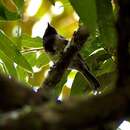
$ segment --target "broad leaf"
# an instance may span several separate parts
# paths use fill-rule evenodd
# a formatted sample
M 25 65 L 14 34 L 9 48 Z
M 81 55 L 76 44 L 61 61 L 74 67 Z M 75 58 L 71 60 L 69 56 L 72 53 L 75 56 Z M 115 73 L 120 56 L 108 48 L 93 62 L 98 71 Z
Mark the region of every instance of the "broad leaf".
M 14 65 L 13 61 L 11 61 L 1 50 L 0 53 L 0 57 L 4 63 L 8 71 L 9 75 L 15 77 L 13 78 L 18 78 L 15 66 Z
M 24 34 L 22 34 L 21 39 L 21 43 L 23 47 L 31 47 L 36 48 L 43 47 L 42 40 L 40 37 L 32 38 L 28 35 Z
M 6 75 L 8 75 L 7 68 L 6 68 L 4 63 L 2 62 L 0 62 L 0 73 Z
M 98 72 L 98 76 L 102 75 L 106 73 L 110 73 L 115 71 L 116 69 L 116 65 L 111 58 L 107 60 L 106 59 L 104 63 L 102 63 L 101 67 L 100 65 L 100 70 Z
M 97 21 L 100 33 L 101 39 L 103 43 L 105 48 L 108 48 L 115 47 L 116 43 L 116 35 L 115 30 L 114 26 L 115 28 L 115 23 L 113 11 L 112 6 L 111 0 L 96 0 L 97 14 Z
M 71 90 L 71 95 L 82 95 L 87 92 L 90 92 L 91 89 L 87 81 L 87 80 L 81 73 L 77 73 L 77 74 L 74 80 Z
M 28 76 L 28 72 L 23 69 L 22 67 L 18 66 L 16 68 L 18 76 L 18 80 L 24 82 L 22 83 L 28 84 L 27 80 L 29 75 Z
M 36 52 L 31 52 L 23 54 L 24 56 L 28 62 L 32 67 L 36 65 L 37 60 L 36 56 Z
M 1 0 L 0 3 L 0 20 L 16 20 L 20 18 L 20 15 L 17 9 L 17 7 L 15 10 L 13 6 L 11 9 L 11 5 L 9 5 L 7 4 L 6 6 L 4 2 L 3 4 L 4 0 L 3 0 L 3 3 Z M 15 5 L 14 4 L 14 6 L 15 6 Z M 12 11 L 11 12 L 11 10 L 12 10 Z
M 112 57 L 111 56 L 111 55 L 106 52 L 103 48 L 99 48 L 101 49 L 98 49 L 91 53 L 87 59 L 86 60 L 86 61 L 88 64 L 91 70 L 96 74 L 98 73 L 98 71 L 102 68 L 100 68 L 104 61 Z
M 98 79 L 100 82 L 101 86 L 100 90 L 103 90 L 105 87 L 105 90 L 109 90 L 108 91 L 114 87 L 116 82 L 117 77 L 117 73 L 115 72 L 111 72 L 109 73 L 105 73 L 99 76 L 98 75 Z
M 38 57 L 36 62 L 35 65 L 40 68 L 40 67 L 49 63 L 50 59 L 47 54 L 43 51 L 41 51 L 40 54 L 40 56 Z
M 80 51 L 82 55 L 85 59 L 92 53 L 96 50 L 100 48 L 102 48 L 102 43 L 100 38 L 99 37 L 91 36 L 90 36 L 88 40 L 86 42 L 84 46 L 81 50 L 82 51 Z
M 86 25 L 90 32 L 95 34 L 96 30 L 96 25 L 97 27 L 96 22 L 97 18 L 96 13 L 96 7 L 95 0 L 81 0 L 83 1 L 79 0 L 70 0 L 71 3 L 74 8 L 85 25 Z
M 55 98 L 59 96 L 62 90 L 62 87 L 63 89 L 65 82 L 66 84 L 68 74 L 70 73 L 70 70 L 66 70 L 66 71 L 61 80 L 56 86 L 56 87 L 53 92 L 53 98 Z
M 67 99 L 65 98 L 69 98 L 71 92 L 71 88 L 74 80 L 77 73 L 77 71 L 75 70 L 70 70 L 72 71 L 68 74 L 67 79 L 67 81 L 62 88 L 62 89 L 61 93 L 60 98 L 62 98 L 62 100 Z M 62 95 L 62 96 L 61 97 L 61 95 Z
M 32 68 L 31 67 L 27 61 L 17 48 L 9 38 L 0 30 L 0 50 L 3 51 L 6 56 L 17 64 L 24 68 L 25 69 L 31 72 L 32 72 Z
M 23 8 L 24 4 L 24 0 L 13 0 L 17 6 L 18 10 L 22 13 Z
M 33 87 L 38 86 L 40 87 L 46 77 L 45 78 L 45 74 L 49 68 L 49 67 L 48 63 L 47 65 L 42 66 L 38 72 L 34 72 L 34 73 L 29 75 L 28 83 L 33 86 Z

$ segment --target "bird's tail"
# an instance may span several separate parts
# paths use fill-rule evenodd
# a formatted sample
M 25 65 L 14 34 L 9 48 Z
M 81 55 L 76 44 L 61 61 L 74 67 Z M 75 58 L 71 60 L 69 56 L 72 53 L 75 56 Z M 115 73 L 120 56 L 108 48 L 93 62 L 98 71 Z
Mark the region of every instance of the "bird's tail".
M 91 85 L 94 91 L 98 90 L 99 87 L 100 89 L 100 84 L 96 77 L 91 73 L 87 64 L 85 63 L 80 55 L 80 54 L 76 56 L 78 57 L 74 59 L 79 59 L 77 60 L 76 61 L 75 67 L 76 66 L 75 68 L 85 76 L 88 81 L 90 85 L 90 87 Z

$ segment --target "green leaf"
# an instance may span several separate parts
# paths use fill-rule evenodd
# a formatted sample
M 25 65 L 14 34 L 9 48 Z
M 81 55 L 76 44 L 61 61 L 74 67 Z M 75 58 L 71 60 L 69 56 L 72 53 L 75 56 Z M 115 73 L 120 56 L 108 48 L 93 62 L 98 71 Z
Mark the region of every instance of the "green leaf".
M 6 56 L 17 64 L 19 65 L 28 71 L 32 72 L 32 69 L 30 65 L 24 57 L 13 43 L 0 29 L 0 50 L 3 51 Z
M 39 86 L 37 87 L 41 86 L 44 81 L 46 77 L 45 73 L 48 71 L 49 67 L 48 63 L 47 65 L 45 65 L 40 68 L 39 69 L 38 71 L 31 74 L 29 74 L 28 83 L 32 86 L 34 87 Z
M 89 56 L 89 57 L 93 57 L 92 60 L 95 58 L 97 61 L 98 62 L 103 62 L 103 61 L 108 59 L 112 56 L 109 54 L 108 54 L 106 50 L 103 49 L 105 48 L 100 48 L 92 52 Z
M 52 3 L 51 4 L 55 5 L 53 4 L 55 4 L 55 0 L 50 0 L 48 1 Z
M 15 3 L 19 11 L 22 13 L 22 12 L 24 5 L 24 0 L 13 0 Z
M 97 21 L 100 33 L 101 38 L 105 48 L 109 48 L 117 46 L 116 45 L 116 38 L 115 25 L 115 21 L 113 12 L 111 0 L 96 0 L 97 14 Z
M 36 52 L 31 52 L 23 54 L 26 59 L 28 62 L 32 67 L 35 66 L 35 65 L 37 61 L 36 56 Z
M 18 76 L 18 80 L 23 82 L 23 83 L 27 84 L 27 80 L 29 75 L 28 75 L 27 71 L 25 71 L 22 67 L 18 66 L 16 68 Z
M 102 46 L 101 39 L 99 37 L 91 36 L 90 36 L 88 40 L 86 42 L 84 46 L 81 50 L 82 51 L 80 51 L 83 57 L 86 58 L 87 57 L 96 50 L 100 48 L 102 48 Z
M 21 43 L 23 47 L 32 47 L 36 48 L 43 47 L 42 40 L 40 37 L 33 38 L 26 34 L 22 34 L 21 39 Z
M 8 8 L 5 8 L 1 2 L 0 0 L 0 20 L 15 20 L 20 19 L 20 15 L 18 11 L 14 12 L 10 12 L 10 11 L 6 9 Z
M 71 96 L 76 95 L 80 95 L 80 96 L 87 92 L 90 92 L 91 88 L 90 88 L 86 78 L 80 73 L 77 73 L 72 86 L 71 91 Z
M 53 92 L 53 98 L 54 98 L 58 97 L 61 92 L 62 88 L 66 82 L 67 81 L 67 77 L 70 72 L 70 70 L 66 70 L 66 71 L 61 80 L 56 86 L 56 87 Z
M 98 80 L 100 81 L 101 86 L 100 90 L 103 90 L 103 92 L 105 87 L 105 90 L 109 90 L 113 88 L 115 85 L 117 77 L 117 73 L 115 71 L 113 72 L 107 73 L 101 74 L 103 75 L 98 76 Z
M 1 74 L 5 74 L 3 64 L 4 63 L 0 62 L 0 72 Z
M 97 74 L 98 72 L 98 70 L 102 69 L 100 67 L 103 63 L 104 61 L 112 57 L 111 56 L 111 55 L 106 52 L 103 48 L 100 48 L 91 53 L 87 59 L 86 60 L 86 61 L 88 64 L 93 73 Z
M 96 7 L 95 0 L 81 0 L 83 1 L 79 0 L 70 0 L 71 3 L 73 7 L 78 14 L 82 21 L 87 27 L 90 32 L 95 34 L 96 30 L 97 23 L 96 22 L 97 18 L 96 11 Z
M 111 58 L 107 60 L 103 63 L 102 64 L 100 67 L 100 70 L 98 72 L 98 76 L 102 75 L 106 73 L 110 73 L 115 71 L 116 70 L 116 66 L 112 59 Z
M 42 66 L 48 64 L 50 60 L 47 54 L 43 51 L 42 50 L 39 57 L 38 57 L 35 65 L 40 68 Z
M 8 71 L 9 75 L 10 75 L 17 79 L 18 78 L 16 70 L 13 62 L 1 51 L 0 52 L 0 57 L 4 63 Z

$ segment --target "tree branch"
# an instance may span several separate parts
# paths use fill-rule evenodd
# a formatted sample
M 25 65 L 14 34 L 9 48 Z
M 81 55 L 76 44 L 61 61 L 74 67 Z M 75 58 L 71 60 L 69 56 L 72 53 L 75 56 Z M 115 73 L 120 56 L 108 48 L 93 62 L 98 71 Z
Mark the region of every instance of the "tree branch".
M 130 55 L 128 51 L 129 45 L 128 45 L 130 41 L 130 12 L 129 14 L 130 10 L 130 1 L 128 0 L 117 0 L 120 8 L 119 9 L 119 15 L 117 23 L 118 45 L 117 49 L 118 57 L 118 78 L 117 85 L 118 87 L 122 87 L 126 86 L 128 80 L 129 81 L 130 79 Z
M 17 112 L 17 118 L 14 119 L 14 118 L 11 113 L 7 115 L 1 115 L 0 122 L 0 129 L 2 130 L 6 130 L 6 128 L 10 129 L 11 130 L 16 130 L 24 128 L 24 130 L 30 129 L 34 128 L 42 130 L 63 130 L 72 129 L 79 130 L 85 128 L 89 128 L 94 127 L 100 124 L 104 123 L 104 124 L 109 122 L 122 120 L 128 117 L 130 117 L 130 101 L 121 89 L 113 89 L 113 91 L 109 93 L 96 96 L 78 98 L 72 99 L 72 98 L 60 105 L 50 103 L 43 106 L 40 106 L 36 108 L 30 109 L 30 111 L 24 112 L 25 111 L 19 112 Z M 129 90 L 130 92 L 130 87 Z
M 19 83 L 15 80 L 11 78 L 8 78 L 2 75 L 0 75 L 0 111 L 4 112 L 17 109 L 23 107 L 25 105 L 37 105 L 43 103 L 45 100 L 44 95 L 39 95 L 36 93 L 30 88 L 29 87 Z

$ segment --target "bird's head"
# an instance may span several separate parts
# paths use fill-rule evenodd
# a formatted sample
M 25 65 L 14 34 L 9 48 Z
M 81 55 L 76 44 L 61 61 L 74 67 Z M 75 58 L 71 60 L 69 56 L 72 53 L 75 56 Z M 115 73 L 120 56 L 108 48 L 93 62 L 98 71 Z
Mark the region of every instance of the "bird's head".
M 53 35 L 56 35 L 57 33 L 56 29 L 53 27 L 48 23 L 48 25 L 44 34 L 43 38 Z

